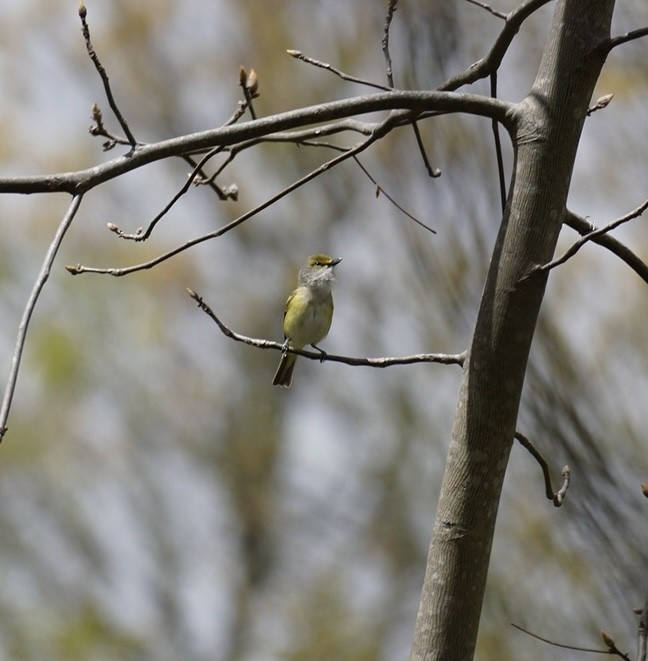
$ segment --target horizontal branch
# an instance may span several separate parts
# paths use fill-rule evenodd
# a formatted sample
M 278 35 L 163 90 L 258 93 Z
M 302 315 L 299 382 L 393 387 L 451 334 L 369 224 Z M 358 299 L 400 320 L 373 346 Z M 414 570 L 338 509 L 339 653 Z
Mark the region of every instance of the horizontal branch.
M 247 140 L 261 139 L 274 133 L 347 118 L 352 116 L 382 111 L 402 111 L 402 124 L 410 123 L 415 116 L 431 112 L 440 113 L 467 113 L 494 119 L 509 127 L 513 124 L 512 104 L 480 95 L 433 91 L 393 91 L 360 96 L 285 112 L 251 121 L 186 135 L 155 143 L 139 146 L 131 153 L 85 170 L 47 175 L 0 178 L 0 193 L 28 194 L 54 192 L 83 193 L 104 182 L 148 164 L 170 157 L 207 150 L 219 146 L 231 146 Z
M 197 302 L 199 307 L 214 321 L 225 336 L 235 341 L 262 349 L 268 349 L 284 351 L 322 362 L 327 361 L 338 362 L 354 366 L 365 366 L 383 368 L 398 365 L 406 365 L 420 363 L 431 363 L 463 365 L 465 358 L 465 352 L 457 354 L 420 354 L 398 357 L 359 358 L 288 348 L 283 343 L 262 339 L 253 338 L 237 333 L 224 324 L 196 292 L 188 288 L 186 293 Z

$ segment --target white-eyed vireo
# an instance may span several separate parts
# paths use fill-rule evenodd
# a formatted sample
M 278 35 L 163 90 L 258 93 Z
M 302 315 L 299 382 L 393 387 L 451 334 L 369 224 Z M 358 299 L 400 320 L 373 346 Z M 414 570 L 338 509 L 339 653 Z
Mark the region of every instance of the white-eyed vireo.
M 284 348 L 302 349 L 309 344 L 322 353 L 326 353 L 315 345 L 326 337 L 330 328 L 333 314 L 332 283 L 334 279 L 334 267 L 342 260 L 322 254 L 316 254 L 309 257 L 305 266 L 300 270 L 298 278 L 298 287 L 290 294 L 285 305 L 283 327 L 285 340 Z M 283 351 L 272 385 L 279 385 L 287 388 L 291 386 L 292 377 L 297 355 Z

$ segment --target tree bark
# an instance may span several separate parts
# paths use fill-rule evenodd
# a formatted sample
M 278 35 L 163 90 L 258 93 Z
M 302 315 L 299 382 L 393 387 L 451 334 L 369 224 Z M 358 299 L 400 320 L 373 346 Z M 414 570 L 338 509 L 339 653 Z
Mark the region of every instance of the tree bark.
M 528 356 L 546 284 L 545 273 L 530 275 L 534 266 L 548 262 L 553 255 L 564 214 L 573 167 L 586 112 L 605 57 L 605 49 L 594 50 L 608 38 L 615 0 L 558 0 L 552 26 L 534 85 L 526 98 L 517 105 L 511 136 L 515 151 L 514 170 L 505 211 L 493 253 L 471 345 L 464 367 L 460 393 L 428 558 L 410 659 L 459 661 L 473 657 L 502 485 L 513 438 Z

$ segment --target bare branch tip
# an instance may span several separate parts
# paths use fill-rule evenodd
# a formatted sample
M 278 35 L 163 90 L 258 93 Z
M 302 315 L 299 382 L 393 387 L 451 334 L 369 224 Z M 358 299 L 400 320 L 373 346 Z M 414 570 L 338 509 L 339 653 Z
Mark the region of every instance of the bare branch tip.
M 616 646 L 614 640 L 605 630 L 601 630 L 600 634 L 602 639 L 604 643 L 609 649 L 613 649 L 617 647 Z
M 78 14 L 83 21 L 86 17 L 87 13 L 87 9 L 83 1 L 84 0 L 80 0 L 79 5 Z
M 250 71 L 246 84 L 246 87 L 252 96 L 256 96 L 258 89 L 258 77 L 256 71 L 252 68 Z
M 590 107 L 587 111 L 587 116 L 591 116 L 595 112 L 602 109 L 606 108 L 614 97 L 614 93 L 609 93 L 598 98 L 594 105 Z

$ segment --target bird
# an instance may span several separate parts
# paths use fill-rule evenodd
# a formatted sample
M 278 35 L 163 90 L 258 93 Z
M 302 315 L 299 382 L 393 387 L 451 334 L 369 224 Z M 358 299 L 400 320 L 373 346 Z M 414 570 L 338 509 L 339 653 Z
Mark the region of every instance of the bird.
M 334 267 L 341 262 L 341 258 L 333 258 L 325 254 L 315 254 L 308 257 L 306 264 L 299 271 L 297 288 L 289 295 L 284 308 L 283 327 L 285 341 L 281 358 L 272 383 L 287 388 L 291 386 L 297 354 L 287 352 L 288 348 L 301 350 L 307 345 L 311 345 L 324 356 L 325 352 L 316 345 L 327 336 L 330 329 L 333 315 L 332 283 L 334 279 Z

